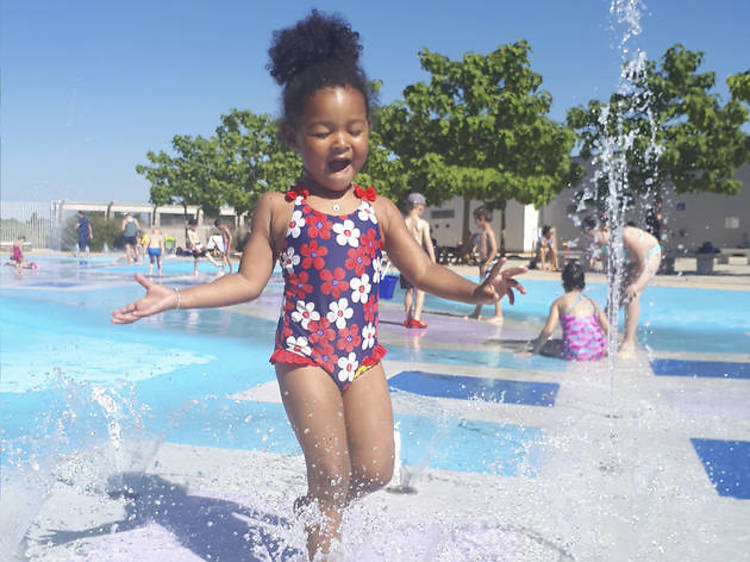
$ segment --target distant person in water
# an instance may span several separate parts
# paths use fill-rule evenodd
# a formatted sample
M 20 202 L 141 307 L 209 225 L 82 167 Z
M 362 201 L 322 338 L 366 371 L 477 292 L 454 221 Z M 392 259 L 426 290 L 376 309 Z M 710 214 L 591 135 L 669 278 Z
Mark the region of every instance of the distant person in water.
M 477 255 L 480 262 L 479 267 L 479 273 L 481 283 L 496 261 L 498 248 L 496 238 L 491 226 L 492 216 L 492 212 L 487 208 L 482 206 L 474 210 L 473 214 L 476 226 L 479 228 L 479 232 L 477 244 Z M 487 322 L 498 324 L 503 324 L 502 302 L 499 300 L 494 303 L 495 315 L 487 319 Z M 481 319 L 482 304 L 477 304 L 474 310 L 467 318 L 476 319 Z
M 233 269 L 231 259 L 232 243 L 233 239 L 231 231 L 221 218 L 217 218 L 214 222 L 214 224 L 222 238 L 223 246 L 221 253 L 222 260 L 221 269 L 221 274 L 224 274 L 225 269 L 227 273 L 232 273 Z
M 623 275 L 618 306 L 625 306 L 625 335 L 619 346 L 618 358 L 625 359 L 635 358 L 636 331 L 640 313 L 640 297 L 643 290 L 651 279 L 655 276 L 660 267 L 662 252 L 659 242 L 654 236 L 643 230 L 634 226 L 628 225 L 622 228 L 623 258 Z M 611 234 L 606 226 L 602 224 L 594 217 L 587 217 L 583 222 L 583 227 L 586 234 L 594 239 L 595 244 L 607 253 L 611 239 Z
M 156 263 L 158 275 L 162 276 L 162 263 L 161 258 L 165 251 L 165 246 L 164 237 L 159 227 L 156 226 L 152 227 L 150 235 L 147 235 L 146 246 L 150 262 L 149 265 L 149 275 L 153 274 L 154 265 Z
M 203 243 L 197 230 L 197 219 L 190 219 L 188 223 L 188 228 L 186 234 L 186 245 L 194 259 L 194 275 L 197 276 L 198 272 L 199 262 L 201 258 L 206 257 L 214 266 L 218 267 L 218 264 L 208 252 L 206 247 Z
M 138 263 L 139 259 L 137 248 L 138 241 L 137 237 L 140 226 L 137 220 L 130 213 L 126 213 L 121 225 L 122 238 L 125 248 L 126 257 L 128 265 L 131 265 L 133 262 Z
M 7 265 L 15 266 L 18 273 L 22 273 L 22 269 L 37 269 L 37 266 L 35 262 L 27 261 L 24 256 L 23 251 L 23 246 L 26 242 L 26 238 L 24 235 L 20 235 L 14 242 L 12 247 L 10 261 Z
M 407 198 L 407 215 L 404 220 L 407 230 L 412 236 L 420 247 L 426 252 L 431 262 L 436 263 L 434 248 L 430 234 L 430 227 L 428 222 L 421 218 L 427 202 L 421 193 L 411 193 Z M 405 290 L 404 297 L 405 318 L 404 327 L 411 328 L 423 329 L 428 326 L 422 319 L 422 312 L 425 296 L 424 291 L 415 288 L 413 284 L 404 276 L 400 274 L 400 287 Z
M 594 301 L 582 293 L 585 286 L 585 275 L 583 267 L 575 260 L 567 264 L 562 273 L 562 280 L 565 294 L 554 301 L 551 306 L 546 324 L 536 339 L 531 342 L 532 346 L 530 350 L 518 354 L 522 356 L 530 356 L 536 353 L 564 358 L 570 360 L 586 361 L 599 359 L 606 354 L 606 335 L 609 329 L 608 320 L 603 312 Z M 563 336 L 562 340 L 549 340 L 559 322 L 562 326 Z
M 85 252 L 87 260 L 90 256 L 90 244 L 93 239 L 93 230 L 90 222 L 83 212 L 79 210 L 77 213 L 77 222 L 75 228 L 78 238 L 78 248 L 76 253 L 76 257 L 80 257 L 81 252 Z

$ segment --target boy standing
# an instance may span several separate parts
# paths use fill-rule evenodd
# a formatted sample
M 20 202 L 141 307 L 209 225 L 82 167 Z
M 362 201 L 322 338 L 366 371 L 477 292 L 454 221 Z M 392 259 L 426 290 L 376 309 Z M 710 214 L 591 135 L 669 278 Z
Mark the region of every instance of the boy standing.
M 423 195 L 419 193 L 411 193 L 407 199 L 407 215 L 405 219 L 405 224 L 408 231 L 413 237 L 417 243 L 427 254 L 432 262 L 435 262 L 435 255 L 430 233 L 429 223 L 420 217 L 425 211 L 426 201 Z M 424 292 L 415 288 L 402 274 L 400 280 L 400 287 L 405 290 L 404 302 L 405 314 L 404 326 L 408 328 L 424 329 L 428 326 L 421 318 L 424 301 Z
M 482 206 L 474 210 L 473 214 L 476 225 L 480 231 L 477 246 L 479 262 L 480 283 L 490 269 L 496 257 L 498 248 L 495 235 L 491 227 L 492 213 L 488 208 Z M 503 318 L 501 301 L 495 302 L 495 315 L 487 319 L 488 322 L 496 324 L 503 324 Z M 482 305 L 476 305 L 475 310 L 467 318 L 477 319 L 481 319 L 481 313 Z

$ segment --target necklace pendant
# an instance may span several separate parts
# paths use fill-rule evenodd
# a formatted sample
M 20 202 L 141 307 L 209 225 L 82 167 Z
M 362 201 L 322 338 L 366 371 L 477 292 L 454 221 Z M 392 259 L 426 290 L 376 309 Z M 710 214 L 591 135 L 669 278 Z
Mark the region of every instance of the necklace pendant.
M 333 211 L 336 212 L 340 211 L 340 205 L 338 203 L 334 203 L 332 207 Z

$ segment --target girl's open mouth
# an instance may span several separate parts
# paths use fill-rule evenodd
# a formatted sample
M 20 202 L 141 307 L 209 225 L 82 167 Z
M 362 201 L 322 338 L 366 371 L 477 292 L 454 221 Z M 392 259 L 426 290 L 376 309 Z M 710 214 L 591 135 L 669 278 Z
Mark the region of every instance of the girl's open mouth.
M 347 168 L 351 163 L 351 159 L 337 159 L 329 162 L 328 165 L 330 170 L 334 173 L 339 172 Z

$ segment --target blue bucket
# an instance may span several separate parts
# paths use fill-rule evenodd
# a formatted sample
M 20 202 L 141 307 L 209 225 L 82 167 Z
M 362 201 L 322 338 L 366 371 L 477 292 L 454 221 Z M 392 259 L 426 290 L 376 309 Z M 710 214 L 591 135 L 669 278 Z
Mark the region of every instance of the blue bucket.
M 379 294 L 380 298 L 387 299 L 392 299 L 394 294 L 395 287 L 399 277 L 395 275 L 384 275 L 381 279 L 379 287 Z

